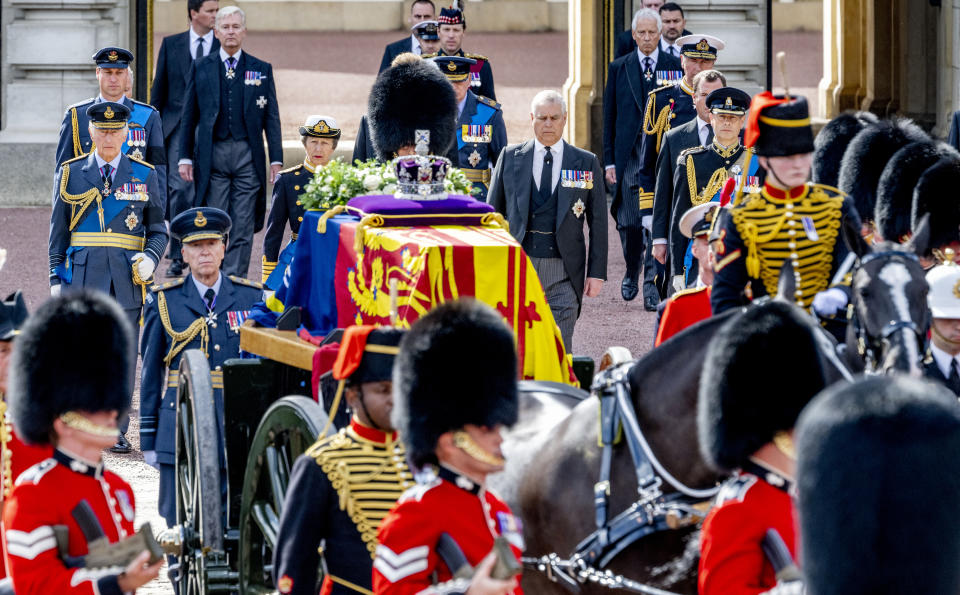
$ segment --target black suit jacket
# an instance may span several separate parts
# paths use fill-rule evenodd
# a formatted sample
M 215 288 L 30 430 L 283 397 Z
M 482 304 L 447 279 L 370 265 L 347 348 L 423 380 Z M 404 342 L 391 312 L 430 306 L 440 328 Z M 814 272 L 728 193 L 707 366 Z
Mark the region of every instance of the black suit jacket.
M 697 126 L 699 121 L 695 118 L 689 122 L 668 131 L 664 137 L 656 163 L 656 181 L 654 197 L 652 229 L 652 235 L 654 239 L 669 239 L 669 233 L 674 207 L 673 202 L 674 194 L 673 177 L 680 152 L 688 148 L 700 145 L 700 140 Z
M 950 387 L 947 379 L 943 374 L 936 361 L 931 359 L 932 361 L 923 364 L 924 372 L 924 376 L 940 383 L 950 389 Z M 957 396 L 960 397 L 960 393 L 954 391 Z M 956 115 L 955 117 L 955 123 L 956 121 Z
M 180 121 L 187 84 L 190 76 L 193 59 L 191 54 L 189 30 L 184 32 L 166 37 L 162 40 L 150 96 L 151 104 L 160 112 L 165 143 L 175 130 Z M 215 36 L 209 53 L 218 53 L 220 48 L 219 40 Z
M 181 157 L 193 159 L 196 191 L 196 205 L 204 206 L 211 176 L 214 129 L 220 107 L 220 52 L 213 52 L 207 56 L 194 62 L 186 91 L 182 117 L 184 129 L 181 140 Z M 283 162 L 281 129 L 272 66 L 244 51 L 236 68 L 236 75 L 244 83 L 245 72 L 260 72 L 262 77 L 260 85 L 243 84 L 243 115 L 254 165 L 260 184 L 255 217 L 255 230 L 259 231 L 263 226 L 266 207 L 266 156 L 264 151 L 263 138 L 265 133 L 268 146 L 270 162 Z
M 397 41 L 390 43 L 385 47 L 378 73 L 383 71 L 390 67 L 391 63 L 399 54 L 412 51 L 412 35 L 407 35 L 406 37 Z
M 955 111 L 952 116 L 950 128 L 947 141 L 949 145 L 959 150 L 960 150 L 960 111 Z
M 600 162 L 594 154 L 564 142 L 561 168 L 565 170 L 591 171 L 594 179 L 592 189 L 567 187 L 558 182 L 557 195 L 557 220 L 555 229 L 556 239 L 564 266 L 581 304 L 586 277 L 606 279 L 607 261 L 607 242 L 606 199 Z M 533 159 L 535 142 L 531 139 L 523 143 L 506 146 L 497 160 L 492 176 L 487 202 L 508 219 L 511 233 L 521 244 L 525 236 L 529 217 Z M 583 227 L 584 220 L 589 226 L 589 255 L 585 242 Z M 573 210 L 582 200 L 583 212 L 579 218 Z
M 618 183 L 623 180 L 625 168 L 632 152 L 639 149 L 639 145 L 645 105 L 649 92 L 656 88 L 656 75 L 648 82 L 641 72 L 639 59 L 636 50 L 610 63 L 608 70 L 608 77 L 603 99 L 603 166 L 615 165 Z M 679 60 L 659 51 L 657 61 L 654 66 L 654 71 L 665 70 L 681 70 Z M 611 209 L 615 214 L 622 196 L 618 186 Z

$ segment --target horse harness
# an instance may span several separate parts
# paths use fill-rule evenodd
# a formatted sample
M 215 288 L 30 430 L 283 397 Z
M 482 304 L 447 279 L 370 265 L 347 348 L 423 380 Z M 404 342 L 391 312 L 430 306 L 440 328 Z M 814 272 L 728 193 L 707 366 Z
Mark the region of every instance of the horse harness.
M 594 498 L 596 529 L 577 545 L 572 555 L 565 559 L 554 553 L 539 557 L 523 557 L 524 565 L 544 573 L 550 580 L 561 584 L 574 593 L 579 592 L 579 585 L 590 582 L 613 589 L 620 589 L 650 595 L 670 595 L 669 592 L 642 584 L 604 569 L 622 551 L 639 540 L 654 533 L 694 525 L 703 519 L 705 512 L 698 505 L 713 498 L 719 490 L 719 486 L 706 489 L 696 489 L 686 486 L 670 474 L 657 459 L 643 434 L 630 398 L 629 372 L 635 362 L 619 363 L 595 375 L 590 391 L 598 397 L 600 410 L 600 441 L 602 452 L 599 480 L 594 484 Z M 621 438 L 627 442 L 637 480 L 638 500 L 613 519 L 609 519 L 610 480 L 614 446 Z M 661 488 L 665 482 L 677 491 L 665 495 Z

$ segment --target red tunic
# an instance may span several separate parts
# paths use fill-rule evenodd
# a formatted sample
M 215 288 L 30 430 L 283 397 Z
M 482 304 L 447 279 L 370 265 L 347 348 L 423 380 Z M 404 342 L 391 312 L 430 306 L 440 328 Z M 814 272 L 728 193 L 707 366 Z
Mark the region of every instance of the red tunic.
M 759 594 L 776 586 L 775 570 L 760 547 L 767 529 L 776 529 L 786 544 L 794 560 L 796 560 L 796 538 L 794 505 L 788 491 L 790 484 L 786 479 L 771 473 L 765 475 L 781 486 L 776 486 L 752 473 L 740 472 L 737 476 L 727 481 L 721 489 L 715 505 L 707 515 L 702 528 L 698 582 L 700 595 L 734 595 Z
M 52 527 L 63 524 L 68 530 L 68 556 L 81 556 L 88 553 L 87 541 L 70 512 L 85 499 L 95 514 L 108 541 L 113 543 L 134 533 L 135 504 L 133 490 L 119 476 L 104 470 L 102 464 L 92 467 L 57 450 L 52 457 L 32 467 L 21 475 L 4 510 L 3 519 L 6 556 L 15 591 L 19 595 L 65 593 L 106 595 L 120 593 L 116 578 L 124 568 L 91 569 L 66 567 L 60 556 Z
M 656 347 L 676 334 L 688 327 L 711 316 L 712 312 L 710 300 L 711 289 L 708 285 L 700 288 L 684 290 L 675 294 L 666 302 L 660 322 L 655 342 Z
M 10 425 L 10 439 L 6 446 L 10 457 L 11 467 L 10 481 L 11 486 L 21 474 L 34 465 L 52 456 L 53 450 L 50 445 L 36 446 L 29 445 L 21 441 Z M 0 578 L 6 577 L 6 565 L 2 541 L 0 541 Z M 3 489 L 0 489 L 0 501 L 5 501 L 3 494 Z M 7 478 L 4 474 L 1 485 L 5 486 Z
M 378 532 L 379 545 L 373 567 L 373 592 L 379 595 L 398 595 L 464 593 L 466 585 L 454 585 L 450 571 L 437 554 L 435 547 L 442 533 L 448 533 L 459 546 L 470 564 L 476 566 L 492 550 L 495 536 L 502 535 L 508 539 L 518 560 L 523 550 L 522 527 L 506 504 L 491 492 L 446 467 L 440 467 L 438 478 L 408 490 L 383 521 Z M 523 595 L 519 587 L 513 591 L 514 595 Z

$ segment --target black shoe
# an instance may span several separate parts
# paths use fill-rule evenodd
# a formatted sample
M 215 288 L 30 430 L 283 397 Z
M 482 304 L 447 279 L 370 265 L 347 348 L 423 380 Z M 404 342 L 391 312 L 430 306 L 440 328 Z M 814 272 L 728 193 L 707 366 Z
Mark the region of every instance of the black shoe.
M 173 260 L 167 270 L 166 275 L 168 277 L 179 277 L 183 275 L 184 265 L 183 260 Z
M 639 292 L 639 287 L 638 283 L 635 279 L 625 276 L 621 284 L 621 294 L 624 300 L 629 301 L 635 299 Z
M 646 296 L 644 299 L 644 309 L 649 312 L 655 312 L 658 308 L 659 302 L 655 297 Z
M 129 454 L 133 449 L 123 434 L 120 434 L 119 438 L 117 442 L 114 446 L 109 448 L 110 452 L 118 454 Z

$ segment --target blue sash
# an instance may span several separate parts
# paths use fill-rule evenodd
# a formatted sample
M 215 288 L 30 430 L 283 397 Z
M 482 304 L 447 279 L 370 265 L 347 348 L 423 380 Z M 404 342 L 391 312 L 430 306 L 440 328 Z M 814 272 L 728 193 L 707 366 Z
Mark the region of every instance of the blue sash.
M 146 139 L 146 134 L 145 127 L 153 110 L 152 107 L 134 102 L 128 123 L 130 129 L 137 127 L 133 125 L 138 125 L 140 129 L 144 129 L 144 139 Z M 121 149 L 124 154 L 127 154 L 131 149 L 126 139 Z

